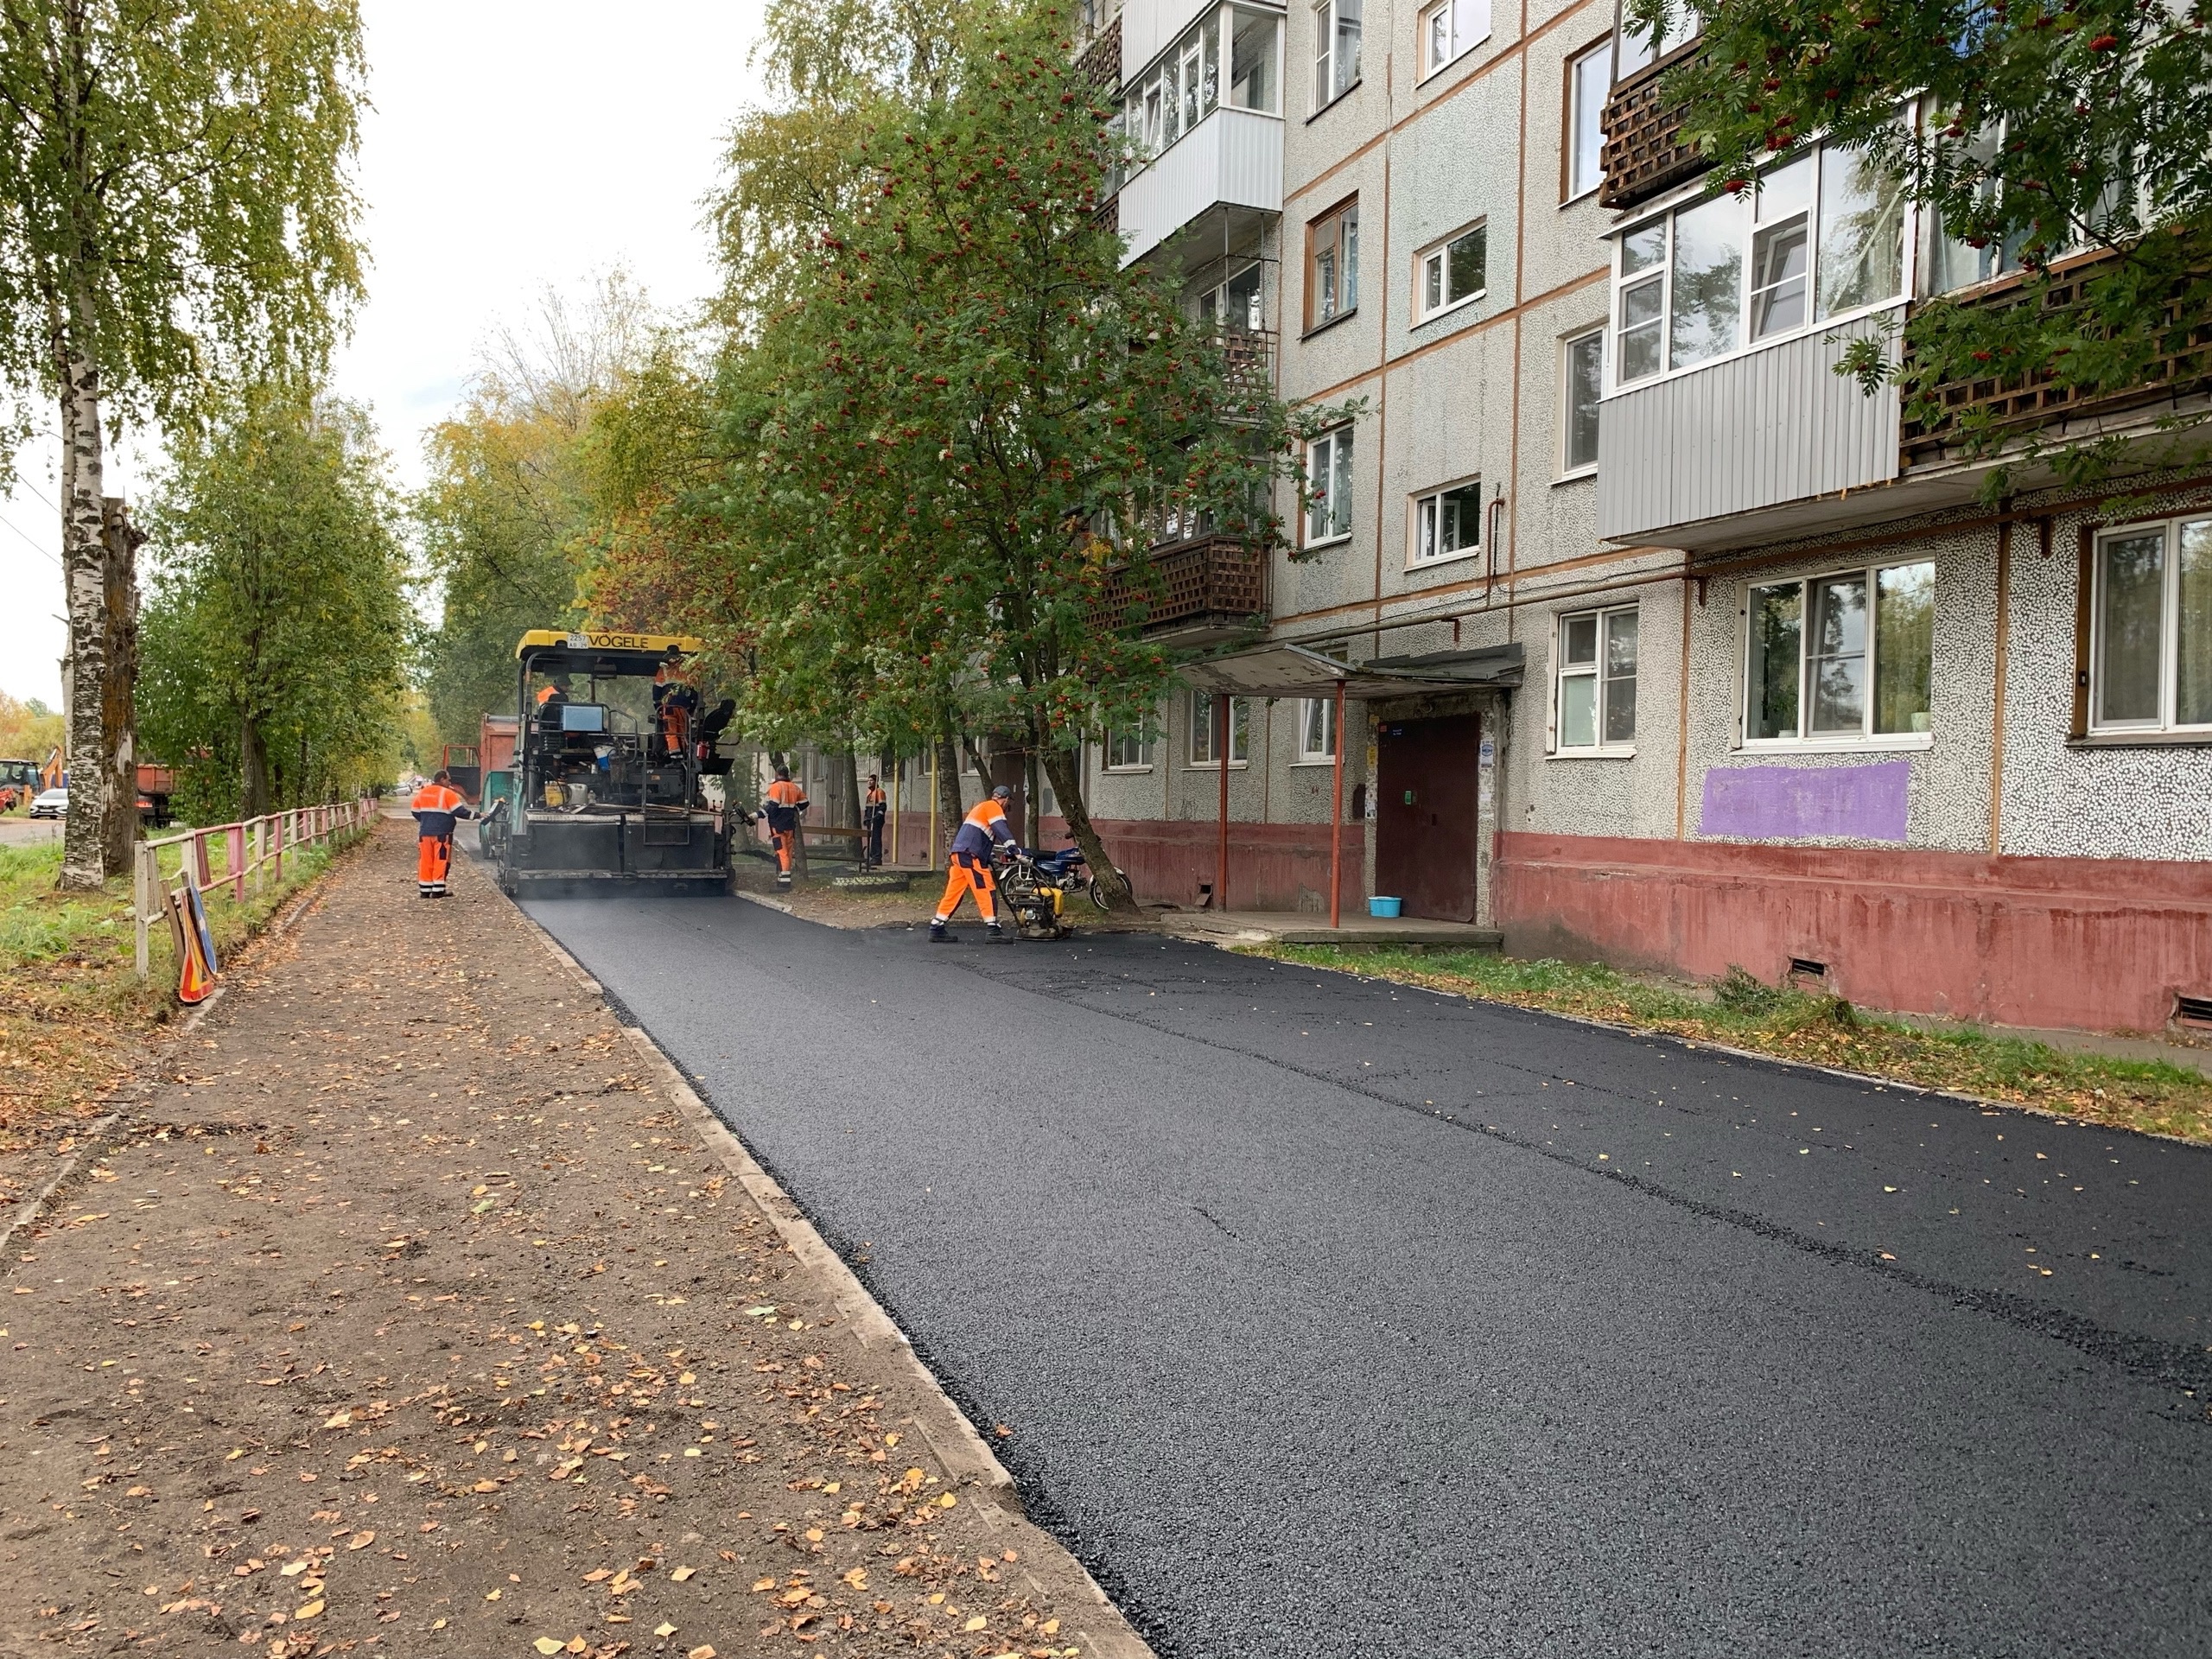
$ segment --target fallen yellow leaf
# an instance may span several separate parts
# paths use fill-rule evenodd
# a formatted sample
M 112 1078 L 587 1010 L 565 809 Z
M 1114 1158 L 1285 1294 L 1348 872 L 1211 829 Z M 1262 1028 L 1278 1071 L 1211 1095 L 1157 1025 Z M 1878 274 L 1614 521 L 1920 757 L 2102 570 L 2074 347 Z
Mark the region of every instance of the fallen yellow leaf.
M 293 1615 L 295 1622 L 314 1618 L 321 1615 L 327 1605 L 323 1599 L 315 1599 L 304 1604 L 296 1610 Z
M 561 1652 L 565 1644 L 558 1639 L 542 1637 L 534 1641 L 533 1645 L 540 1655 L 550 1656 Z
M 957 1501 L 956 1496 L 950 1492 L 945 1492 L 937 1500 L 938 1506 L 948 1510 L 956 1506 Z
M 978 1631 L 986 1628 L 988 1621 L 984 1616 L 977 1615 L 969 1618 L 963 1624 L 963 1630 L 969 1632 Z
M 684 1582 L 693 1576 L 696 1569 L 687 1565 L 672 1570 L 669 1576 L 675 1582 Z
M 756 1592 L 772 1591 L 777 1587 L 778 1580 L 772 1576 L 756 1581 L 751 1588 Z
M 711 1644 L 702 1644 L 689 1650 L 685 1659 L 716 1659 L 716 1650 Z
M 373 1530 L 365 1530 L 355 1534 L 347 1544 L 348 1550 L 359 1550 L 374 1543 L 377 1535 Z
M 677 1627 L 670 1623 L 664 1623 L 656 1628 L 653 1633 L 657 1637 L 664 1638 L 677 1632 Z

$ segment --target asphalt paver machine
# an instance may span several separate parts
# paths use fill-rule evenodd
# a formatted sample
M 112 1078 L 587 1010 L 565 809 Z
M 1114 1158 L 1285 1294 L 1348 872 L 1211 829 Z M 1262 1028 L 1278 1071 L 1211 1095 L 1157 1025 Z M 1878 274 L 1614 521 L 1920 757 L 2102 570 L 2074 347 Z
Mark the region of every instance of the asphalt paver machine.
M 702 647 L 689 637 L 594 631 L 581 633 L 538 629 L 524 634 L 518 647 L 518 716 L 511 772 L 480 830 L 480 846 L 509 894 L 545 896 L 616 892 L 717 893 L 728 889 L 731 836 L 726 813 L 702 789 L 702 776 L 727 768 L 712 755 L 713 717 L 701 721 L 693 698 L 681 721 L 664 721 L 657 694 L 681 696 L 666 674 Z

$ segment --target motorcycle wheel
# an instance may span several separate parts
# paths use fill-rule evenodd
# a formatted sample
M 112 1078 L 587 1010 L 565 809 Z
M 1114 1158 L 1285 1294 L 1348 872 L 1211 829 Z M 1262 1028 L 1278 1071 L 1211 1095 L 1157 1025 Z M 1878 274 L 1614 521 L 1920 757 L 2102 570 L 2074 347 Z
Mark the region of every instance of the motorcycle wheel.
M 1102 912 L 1107 912 L 1109 907 L 1109 903 L 1100 888 L 1097 880 L 1095 876 L 1087 880 L 1084 890 L 1094 907 Z

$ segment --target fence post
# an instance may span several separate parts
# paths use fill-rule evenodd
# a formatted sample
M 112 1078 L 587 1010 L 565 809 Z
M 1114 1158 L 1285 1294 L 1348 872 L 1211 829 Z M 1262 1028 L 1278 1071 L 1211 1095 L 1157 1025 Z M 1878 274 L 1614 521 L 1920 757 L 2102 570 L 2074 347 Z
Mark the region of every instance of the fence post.
M 226 827 L 226 850 L 233 902 L 243 902 L 245 893 L 246 831 L 244 823 L 235 823 Z
M 194 872 L 199 889 L 204 893 L 213 884 L 207 841 L 209 830 L 194 830 L 191 842 L 194 862 Z
M 150 906 L 150 893 L 157 884 L 157 876 L 149 875 L 149 865 L 157 869 L 157 856 L 153 848 L 142 842 L 137 847 L 133 872 L 132 895 L 134 928 L 134 962 L 137 976 L 142 980 L 148 978 L 150 971 L 148 911 Z
M 280 812 L 270 817 L 270 867 L 276 881 L 281 885 L 283 876 L 283 855 L 287 814 Z

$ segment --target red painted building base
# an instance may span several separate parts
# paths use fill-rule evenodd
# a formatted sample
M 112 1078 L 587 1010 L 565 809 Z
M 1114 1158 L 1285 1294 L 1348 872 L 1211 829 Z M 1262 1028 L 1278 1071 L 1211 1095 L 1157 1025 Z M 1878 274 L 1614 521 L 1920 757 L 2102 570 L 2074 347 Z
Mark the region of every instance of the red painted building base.
M 1832 990 L 1865 1006 L 2017 1026 L 2107 1030 L 2159 1030 L 2174 1017 L 2177 995 L 2212 996 L 2212 866 L 2201 861 L 1996 857 L 1923 851 L 1835 849 L 1503 832 L 1497 839 L 1493 912 L 1512 955 L 1587 957 L 1710 978 L 1737 964 L 1770 983 L 1783 978 L 1793 957 L 1826 963 Z
M 1260 823 L 1230 821 L 1228 908 L 1243 911 L 1305 912 L 1325 915 L 1328 907 L 1329 849 L 1326 824 Z M 1101 820 L 1093 823 L 1116 865 L 1128 873 L 1140 902 L 1197 906 L 1217 878 L 1219 826 L 1211 821 Z M 1342 827 L 1342 905 L 1347 912 L 1363 912 L 1364 826 L 1349 823 Z M 900 863 L 923 865 L 928 840 L 928 814 L 908 811 L 900 815 Z M 1041 823 L 1041 843 L 1048 850 L 1067 845 L 1065 820 L 1048 815 Z

